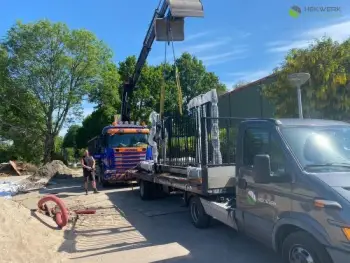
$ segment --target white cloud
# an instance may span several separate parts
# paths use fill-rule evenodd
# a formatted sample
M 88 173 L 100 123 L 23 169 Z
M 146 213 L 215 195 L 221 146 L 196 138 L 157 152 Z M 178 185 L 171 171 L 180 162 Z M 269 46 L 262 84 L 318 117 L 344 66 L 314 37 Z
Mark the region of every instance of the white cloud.
M 201 32 L 189 35 L 187 38 L 185 35 L 185 41 L 191 41 L 205 36 L 209 34 L 210 32 L 208 31 L 206 32 Z
M 267 43 L 266 46 L 270 48 L 267 49 L 268 52 L 277 53 L 284 53 L 294 48 L 306 48 L 316 39 L 322 38 L 324 36 L 329 37 L 338 42 L 342 42 L 350 37 L 349 27 L 350 29 L 350 20 L 348 17 L 347 20 L 341 20 L 336 23 L 322 27 L 310 29 L 301 33 L 299 37 L 295 37 L 295 39 L 291 41 L 284 41 L 286 40 L 279 41 L 275 41 Z
M 233 60 L 246 58 L 246 54 L 248 50 L 246 45 L 232 45 L 232 37 L 219 37 L 219 38 L 202 41 L 198 43 L 189 45 L 185 43 L 176 43 L 175 49 L 175 53 L 178 58 L 182 53 L 187 52 L 192 55 L 203 61 L 206 66 L 210 66 L 224 63 Z M 154 65 L 164 62 L 164 55 L 160 55 L 149 58 L 150 64 Z M 171 47 L 168 47 L 167 54 L 167 60 L 171 63 L 173 60 Z M 199 37 L 204 36 L 208 32 L 202 32 L 192 36 L 195 37 Z
M 228 81 L 224 81 L 221 83 L 225 84 L 228 89 L 231 90 L 234 85 L 240 82 L 246 82 L 248 83 L 253 82 L 267 76 L 271 74 L 273 70 L 262 69 L 262 70 L 253 71 L 249 72 L 237 72 L 229 73 L 228 75 L 232 76 L 234 80 Z
M 327 27 L 313 29 L 313 30 L 306 31 L 303 35 L 306 37 L 315 38 L 319 38 L 324 36 L 331 37 L 333 40 L 341 42 L 345 41 L 346 39 L 350 37 L 350 30 L 349 32 L 350 26 L 350 19 L 346 21 L 344 21 L 336 24 L 325 26 Z
M 236 82 L 240 81 L 244 81 L 251 82 L 258 80 L 271 74 L 272 72 L 272 70 L 256 70 L 258 71 L 246 72 L 236 72 L 229 74 L 236 77 L 237 78 Z
M 205 65 L 210 66 L 220 64 L 225 62 L 234 60 L 239 59 L 245 58 L 246 56 L 242 55 L 248 50 L 244 49 L 236 49 L 236 50 L 228 52 L 221 53 L 217 53 L 214 55 L 198 56 L 199 59 L 202 60 Z
M 300 40 L 296 41 L 292 41 L 286 44 L 280 45 L 281 46 L 275 45 L 275 46 L 268 49 L 269 52 L 277 52 L 275 53 L 282 52 L 287 52 L 292 49 L 295 48 L 306 48 L 314 41 L 312 40 Z
M 266 46 L 270 47 L 274 47 L 288 44 L 291 42 L 289 41 L 284 40 L 281 40 L 277 41 L 273 41 L 266 43 Z
M 214 49 L 218 48 L 218 47 L 226 45 L 230 43 L 232 39 L 227 37 L 228 38 L 221 38 L 217 40 L 210 41 L 199 44 L 198 44 L 187 46 L 180 47 L 177 52 L 180 53 L 187 52 L 193 55 L 195 55 L 204 52 Z
M 247 32 L 241 32 L 243 33 L 238 36 L 241 38 L 246 38 L 252 35 L 251 33 Z

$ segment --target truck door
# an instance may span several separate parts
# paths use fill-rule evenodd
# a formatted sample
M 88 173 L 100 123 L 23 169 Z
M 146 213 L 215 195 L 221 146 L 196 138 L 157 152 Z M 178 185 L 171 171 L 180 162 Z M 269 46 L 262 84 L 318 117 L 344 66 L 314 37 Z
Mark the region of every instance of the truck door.
M 269 245 L 272 245 L 272 232 L 274 223 L 278 220 L 280 213 L 291 211 L 291 202 L 289 197 L 291 193 L 291 180 L 286 171 L 286 154 L 282 145 L 282 141 L 275 127 L 267 125 L 263 126 L 261 125 L 254 127 L 249 127 L 244 130 L 243 139 L 240 148 L 242 153 L 237 161 L 238 168 L 239 186 L 237 192 L 237 208 L 242 214 L 244 231 L 249 235 Z M 254 157 L 258 154 L 270 154 L 272 175 L 273 179 L 271 183 L 265 184 L 254 183 L 253 168 Z

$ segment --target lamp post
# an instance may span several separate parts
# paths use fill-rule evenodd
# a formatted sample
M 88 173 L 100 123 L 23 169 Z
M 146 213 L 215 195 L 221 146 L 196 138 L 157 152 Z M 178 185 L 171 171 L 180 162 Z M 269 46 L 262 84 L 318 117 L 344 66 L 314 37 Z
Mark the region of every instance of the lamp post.
M 298 107 L 299 114 L 299 118 L 302 119 L 303 119 L 302 101 L 301 94 L 301 86 L 309 80 L 310 76 L 310 74 L 308 73 L 296 73 L 288 75 L 288 78 L 291 84 L 297 88 Z

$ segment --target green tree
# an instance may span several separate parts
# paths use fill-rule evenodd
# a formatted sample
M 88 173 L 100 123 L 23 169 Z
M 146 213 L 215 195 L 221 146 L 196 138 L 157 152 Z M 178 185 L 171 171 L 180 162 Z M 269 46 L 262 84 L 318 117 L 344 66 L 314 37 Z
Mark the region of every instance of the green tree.
M 137 83 L 131 100 L 130 99 L 131 110 L 131 118 L 134 120 L 147 121 L 149 115 L 152 110 L 159 110 L 159 108 L 155 108 L 156 103 L 159 101 L 160 93 L 160 84 L 162 76 L 162 72 L 154 66 L 149 66 L 146 62 L 141 71 L 140 77 Z M 119 63 L 119 72 L 121 79 L 122 83 L 127 83 L 133 74 L 136 64 L 136 56 L 129 56 L 123 61 Z M 120 87 L 120 95 L 122 95 L 122 84 Z
M 44 137 L 43 158 L 45 163 L 50 161 L 54 146 L 54 139 L 58 134 L 64 123 L 74 121 L 81 113 L 80 105 L 83 97 L 101 82 L 101 71 L 110 60 L 111 54 L 109 49 L 91 33 L 85 30 L 69 30 L 65 24 L 59 23 L 52 23 L 46 20 L 41 20 L 36 23 L 24 24 L 17 22 L 8 32 L 2 44 L 8 54 L 9 61 L 8 66 L 9 75 L 15 86 L 27 96 L 32 96 L 33 103 L 37 105 L 36 109 L 37 113 L 29 118 L 20 118 L 21 122 L 30 118 L 43 124 L 41 132 Z
M 290 51 L 281 67 L 276 69 L 277 76 L 277 80 L 263 89 L 266 96 L 275 105 L 277 115 L 284 117 L 297 117 L 298 113 L 296 89 L 289 84 L 287 76 L 292 73 L 301 72 L 306 72 L 310 73 L 311 77 L 309 82 L 305 84 L 302 90 L 303 105 L 305 113 L 304 114 L 311 117 L 337 119 L 348 119 L 350 107 L 350 91 L 349 87 L 350 83 L 350 39 L 342 44 L 336 42 L 329 38 L 323 38 L 318 40 L 308 48 L 304 49 L 294 49 Z
M 65 148 L 76 148 L 77 144 L 76 141 L 78 129 L 82 127 L 79 125 L 73 125 L 71 126 L 70 126 L 65 135 L 63 141 L 62 146 Z
M 175 67 L 169 63 L 156 66 L 150 66 L 146 63 L 141 72 L 140 78 L 138 82 L 131 101 L 131 106 L 132 110 L 131 115 L 134 120 L 148 120 L 149 113 L 153 110 L 159 111 L 160 107 L 160 94 L 162 81 L 165 80 L 165 112 L 172 113 L 178 109 L 178 99 L 175 72 Z M 193 97 L 206 92 L 212 89 L 217 89 L 218 93 L 221 94 L 226 91 L 225 85 L 221 83 L 216 75 L 212 72 L 208 72 L 201 61 L 187 53 L 183 53 L 181 57 L 176 60 L 176 65 L 178 67 L 183 100 L 183 112 L 186 112 L 186 105 Z M 136 57 L 127 57 L 125 61 L 119 63 L 119 73 L 123 82 L 127 82 L 132 75 L 136 64 Z
M 61 153 L 63 148 L 63 143 L 64 137 L 60 136 L 56 136 L 54 140 L 55 141 L 54 146 L 54 152 L 59 153 Z
M 82 123 L 82 127 L 80 127 L 77 131 L 76 140 L 78 150 L 79 149 L 88 147 L 87 146 L 87 144 L 89 140 L 101 134 L 102 130 L 105 126 L 110 125 L 113 121 L 113 115 L 107 115 L 104 109 L 97 109 L 85 118 Z
M 226 86 L 220 82 L 218 77 L 213 73 L 207 71 L 202 61 L 193 56 L 188 53 L 183 53 L 181 57 L 176 60 L 176 64 L 178 68 L 180 76 L 180 82 L 182 90 L 184 103 L 184 108 L 190 100 L 194 97 L 207 92 L 212 89 L 216 89 L 219 94 L 220 94 L 226 91 Z M 175 72 L 173 76 L 175 82 Z
M 97 105 L 95 111 L 83 120 L 82 125 L 79 129 L 74 128 L 76 144 L 78 148 L 84 148 L 87 146 L 87 142 L 92 138 L 101 134 L 103 128 L 108 125 L 112 123 L 115 115 L 117 114 L 121 107 L 119 91 L 121 83 L 119 73 L 117 68 L 115 64 L 109 62 L 103 70 L 101 75 L 102 79 L 101 83 L 90 93 L 89 97 L 89 101 Z
M 106 64 L 101 73 L 101 82 L 92 91 L 89 95 L 89 101 L 95 104 L 97 104 L 97 108 L 103 108 L 107 110 L 111 110 L 115 112 L 120 109 L 121 105 L 120 102 L 121 102 L 120 98 L 119 91 L 121 84 L 120 77 L 117 66 L 111 62 Z
M 35 163 L 40 163 L 40 152 L 43 152 L 43 138 L 44 118 L 43 114 L 36 109 L 40 106 L 34 95 L 24 88 L 17 85 L 10 77 L 9 66 L 10 61 L 8 55 L 8 54 L 3 45 L 0 44 L 0 100 L 7 103 L 0 104 L 0 137 L 13 141 L 13 145 L 11 147 L 12 154 L 17 156 L 16 158 Z

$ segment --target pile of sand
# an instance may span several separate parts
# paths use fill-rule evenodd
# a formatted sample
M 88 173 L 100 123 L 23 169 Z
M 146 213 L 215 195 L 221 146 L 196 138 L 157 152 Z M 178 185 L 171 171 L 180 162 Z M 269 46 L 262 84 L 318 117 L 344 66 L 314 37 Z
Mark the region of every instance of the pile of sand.
M 53 177 L 66 179 L 67 178 L 72 178 L 72 172 L 63 162 L 58 160 L 51 161 L 53 162 L 48 163 L 41 167 L 34 173 L 33 178 L 33 179 L 37 179 L 44 178 L 49 179 Z
M 51 262 L 64 262 L 66 258 L 65 255 L 57 252 L 58 248 L 63 242 L 62 231 L 52 229 L 40 222 L 35 217 L 31 216 L 31 211 L 13 201 L 0 198 L 0 252 L 1 250 L 0 259 L 1 262 Z

